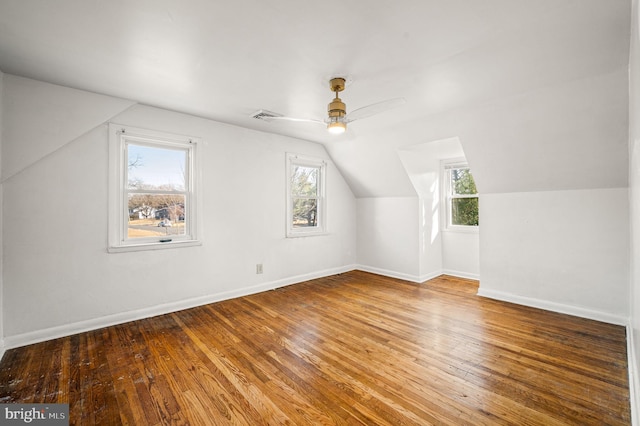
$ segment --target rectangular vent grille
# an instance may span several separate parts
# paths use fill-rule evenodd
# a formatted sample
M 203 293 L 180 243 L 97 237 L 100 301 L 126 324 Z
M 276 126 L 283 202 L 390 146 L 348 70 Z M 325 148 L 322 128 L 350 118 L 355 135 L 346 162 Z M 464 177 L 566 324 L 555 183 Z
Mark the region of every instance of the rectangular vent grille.
M 276 117 L 282 117 L 282 114 L 275 113 L 267 110 L 260 110 L 251 115 L 252 118 L 260 120 L 269 121 L 270 121 L 271 118 Z

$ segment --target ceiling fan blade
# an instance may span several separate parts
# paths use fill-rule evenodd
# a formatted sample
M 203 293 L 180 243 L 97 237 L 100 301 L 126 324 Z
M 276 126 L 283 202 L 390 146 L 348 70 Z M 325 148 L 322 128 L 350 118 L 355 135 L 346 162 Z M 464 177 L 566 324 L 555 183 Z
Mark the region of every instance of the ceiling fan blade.
M 346 119 L 347 122 L 350 122 L 377 114 L 399 106 L 407 102 L 403 97 L 391 99 L 368 105 L 357 109 L 347 114 Z
M 277 121 L 309 122 L 316 123 L 325 125 L 326 123 L 323 121 L 315 119 L 300 118 L 292 117 L 285 116 L 279 113 L 274 112 L 267 110 L 261 109 L 252 114 L 251 117 L 252 118 L 268 122 Z
M 320 120 L 314 119 L 301 118 L 282 116 L 273 116 L 275 117 L 270 117 L 264 120 L 267 121 L 283 121 L 304 122 L 308 122 L 320 124 L 325 125 L 325 122 Z

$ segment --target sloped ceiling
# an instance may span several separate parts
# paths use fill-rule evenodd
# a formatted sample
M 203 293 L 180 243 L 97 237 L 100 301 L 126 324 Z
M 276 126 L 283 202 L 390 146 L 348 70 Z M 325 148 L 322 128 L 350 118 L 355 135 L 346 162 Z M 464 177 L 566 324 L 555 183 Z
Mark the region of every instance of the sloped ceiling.
M 3 78 L 7 85 L 3 95 L 3 102 L 7 108 L 3 111 L 6 124 L 3 128 L 3 138 L 13 142 L 2 147 L 2 171 L 1 178 L 3 182 L 55 151 L 132 106 L 133 102 L 78 90 L 71 90 L 55 85 L 43 83 L 34 85 L 32 80 L 8 75 Z M 51 109 L 51 103 L 55 104 L 58 109 Z
M 424 0 L 387 2 L 362 0 L 309 2 L 240 0 L 231 2 L 150 0 L 133 2 L 86 0 L 0 0 L 0 68 L 3 72 L 148 104 L 254 129 L 296 137 L 324 144 L 358 197 L 416 195 L 397 153 L 400 148 L 458 136 L 473 169 L 481 192 L 505 192 L 626 186 L 627 82 L 630 12 L 630 0 Z M 352 123 L 346 135 L 330 136 L 322 126 L 306 123 L 268 123 L 249 118 L 258 108 L 305 118 L 324 118 L 331 96 L 327 81 L 334 76 L 346 76 L 350 82 L 342 96 L 349 110 L 385 99 L 402 96 L 408 103 L 387 113 Z M 496 161 L 508 165 L 502 173 L 496 173 Z

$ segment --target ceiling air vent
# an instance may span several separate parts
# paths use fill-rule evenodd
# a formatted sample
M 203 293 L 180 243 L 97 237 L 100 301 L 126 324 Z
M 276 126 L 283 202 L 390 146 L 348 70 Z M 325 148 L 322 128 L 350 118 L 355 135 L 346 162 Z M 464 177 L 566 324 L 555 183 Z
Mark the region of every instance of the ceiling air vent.
M 282 117 L 282 114 L 275 113 L 267 110 L 260 110 L 251 115 L 252 118 L 265 121 L 271 121 L 271 118 L 278 117 Z

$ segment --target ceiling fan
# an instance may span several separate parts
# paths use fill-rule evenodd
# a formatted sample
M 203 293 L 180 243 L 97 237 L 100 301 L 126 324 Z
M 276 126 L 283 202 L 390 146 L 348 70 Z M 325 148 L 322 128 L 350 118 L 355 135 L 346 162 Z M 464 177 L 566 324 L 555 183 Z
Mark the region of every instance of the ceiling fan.
M 327 110 L 328 114 L 327 118 L 323 120 L 291 117 L 265 110 L 259 110 L 251 116 L 254 118 L 269 121 L 275 120 L 299 122 L 310 122 L 325 125 L 330 133 L 335 134 L 345 133 L 348 123 L 380 113 L 401 105 L 406 102 L 404 98 L 395 98 L 368 105 L 357 109 L 347 114 L 345 103 L 339 98 L 338 94 L 345 89 L 346 79 L 341 77 L 336 77 L 329 81 L 331 91 L 335 93 L 335 98 L 328 105 Z

